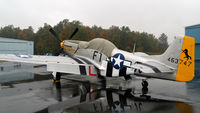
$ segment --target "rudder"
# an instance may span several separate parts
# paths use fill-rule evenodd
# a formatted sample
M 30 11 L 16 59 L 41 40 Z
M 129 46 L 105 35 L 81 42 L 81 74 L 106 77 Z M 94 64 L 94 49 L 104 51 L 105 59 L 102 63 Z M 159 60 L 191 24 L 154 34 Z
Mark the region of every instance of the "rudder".
M 175 80 L 178 81 L 185 82 L 190 81 L 194 78 L 195 64 L 195 39 L 191 37 L 187 36 L 185 36 L 183 42 L 182 49 L 180 55 L 177 71 Z

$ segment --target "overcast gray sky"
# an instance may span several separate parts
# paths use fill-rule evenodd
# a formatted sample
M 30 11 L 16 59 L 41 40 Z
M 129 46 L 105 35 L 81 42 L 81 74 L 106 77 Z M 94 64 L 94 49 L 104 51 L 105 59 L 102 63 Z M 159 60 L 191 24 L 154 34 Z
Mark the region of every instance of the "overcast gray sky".
M 35 30 L 35 31 L 45 23 L 47 23 L 53 26 L 63 19 L 75 20 L 79 20 L 85 25 L 90 25 L 88 26 L 96 25 L 100 26 L 104 28 L 108 28 L 113 25 L 122 26 L 124 25 L 129 27 L 131 30 L 151 33 L 158 37 L 162 33 L 166 33 L 169 38 L 169 42 L 171 42 L 174 36 L 184 36 L 184 27 L 189 25 L 200 24 L 200 0 L 0 0 L 0 27 L 12 24 L 17 27 L 26 28 L 31 25 Z

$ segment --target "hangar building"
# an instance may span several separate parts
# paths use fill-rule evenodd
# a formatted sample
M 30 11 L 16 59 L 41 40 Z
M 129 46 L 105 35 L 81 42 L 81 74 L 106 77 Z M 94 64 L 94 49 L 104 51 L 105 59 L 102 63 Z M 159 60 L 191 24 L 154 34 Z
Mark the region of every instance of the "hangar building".
M 9 82 L 19 80 L 30 79 L 34 77 L 34 74 L 30 72 L 28 72 L 20 71 L 20 69 L 23 70 L 30 70 L 34 67 L 31 65 L 18 63 L 12 62 L 4 62 L 0 61 L 0 83 Z M 34 52 L 34 43 L 31 41 L 27 41 L 15 39 L 6 38 L 0 37 L 0 54 L 33 54 Z M 19 70 L 19 72 L 14 71 L 17 69 Z
M 6 38 L 0 37 L 0 54 L 34 54 L 34 43 L 31 41 L 27 41 L 15 39 Z
M 196 25 L 194 25 L 185 27 L 185 34 L 186 36 L 190 36 L 195 38 L 195 76 L 196 74 L 199 78 L 200 76 L 200 24 Z

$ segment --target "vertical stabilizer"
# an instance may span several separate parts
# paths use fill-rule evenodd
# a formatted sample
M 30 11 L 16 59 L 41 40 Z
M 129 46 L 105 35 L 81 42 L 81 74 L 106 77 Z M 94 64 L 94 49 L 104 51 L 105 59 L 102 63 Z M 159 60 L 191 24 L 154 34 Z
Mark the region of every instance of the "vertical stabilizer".
M 195 57 L 195 39 L 191 37 L 185 36 L 183 42 L 182 50 L 180 55 L 179 62 L 178 66 L 175 80 L 178 81 L 189 81 L 193 79 L 194 78 Z
M 186 36 L 183 38 L 178 38 L 173 41 L 168 48 L 163 54 L 156 57 L 155 58 L 166 65 L 174 69 L 175 71 L 174 80 L 176 81 L 180 81 L 184 82 L 192 80 L 194 76 L 195 56 L 195 39 L 191 37 Z

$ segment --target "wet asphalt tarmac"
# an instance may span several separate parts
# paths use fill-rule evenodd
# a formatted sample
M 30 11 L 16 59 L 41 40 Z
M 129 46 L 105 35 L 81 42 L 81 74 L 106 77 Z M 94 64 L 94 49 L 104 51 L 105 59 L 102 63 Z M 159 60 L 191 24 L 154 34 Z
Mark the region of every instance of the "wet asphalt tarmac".
M 90 78 L 90 82 L 88 82 L 88 79 L 83 76 L 69 75 L 62 76 L 60 88 L 53 83 L 51 81 L 52 76 L 44 70 L 46 70 L 45 66 L 31 65 L 24 65 L 13 63 L 8 63 L 4 62 L 0 64 L 0 113 L 97 113 L 95 112 L 104 113 L 134 113 L 132 112 L 139 113 L 200 113 L 200 80 L 196 79 L 188 83 L 184 83 L 169 81 L 153 79 L 149 79 L 148 82 L 149 86 L 146 88 L 142 87 L 141 83 L 142 81 L 138 78 L 129 81 L 125 81 L 121 79 L 111 79 L 104 81 L 100 80 L 96 78 Z

